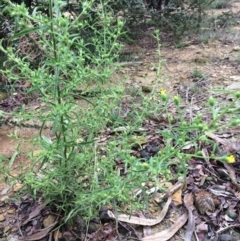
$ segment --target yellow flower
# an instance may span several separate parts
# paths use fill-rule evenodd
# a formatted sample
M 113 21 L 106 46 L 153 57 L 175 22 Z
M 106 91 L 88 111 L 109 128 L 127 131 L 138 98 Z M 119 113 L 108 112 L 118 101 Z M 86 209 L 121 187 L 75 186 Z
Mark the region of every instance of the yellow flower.
M 226 158 L 228 163 L 234 163 L 235 162 L 235 158 L 234 155 L 231 155 Z
M 160 92 L 161 95 L 165 95 L 166 94 L 166 90 L 162 89 Z
M 177 105 L 178 106 L 180 102 L 180 100 L 179 96 L 174 96 L 173 100 L 174 100 L 175 105 Z
M 166 93 L 166 89 L 165 91 L 164 89 L 160 91 L 161 98 L 165 103 L 168 99 L 168 97 Z

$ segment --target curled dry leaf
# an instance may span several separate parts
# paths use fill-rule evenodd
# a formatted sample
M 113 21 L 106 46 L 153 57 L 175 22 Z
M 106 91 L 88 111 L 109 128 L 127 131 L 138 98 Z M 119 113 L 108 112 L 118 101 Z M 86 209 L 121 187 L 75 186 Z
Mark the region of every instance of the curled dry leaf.
M 172 226 L 167 229 L 164 230 L 160 232 L 143 238 L 142 241 L 157 241 L 161 240 L 162 241 L 166 241 L 170 239 L 186 222 L 188 218 L 188 217 L 187 213 L 185 213 L 177 219 Z
M 193 206 L 193 197 L 192 193 L 187 193 L 184 197 L 184 204 L 187 209 L 188 213 L 188 221 L 186 233 L 185 237 L 185 241 L 191 241 L 193 233 L 195 229 L 195 218 L 192 212 Z
M 214 201 L 212 195 L 212 194 L 205 190 L 200 190 L 195 196 L 195 204 L 198 210 L 201 214 L 204 214 L 209 211 L 212 212 L 216 211 L 215 210 L 215 206 Z
M 29 215 L 27 219 L 21 224 L 24 225 L 26 224 L 34 218 L 38 216 L 40 213 L 46 206 L 45 204 L 40 204 L 42 205 L 37 206 Z
M 54 223 L 48 227 L 40 230 L 32 235 L 30 236 L 22 237 L 18 240 L 23 241 L 35 241 L 40 240 L 45 237 L 47 236 L 57 223 L 56 221 L 55 223 Z
M 168 208 L 171 203 L 172 199 L 169 197 L 167 202 L 164 206 L 164 207 L 161 212 L 158 218 L 156 219 L 149 219 L 141 218 L 129 215 L 121 214 L 120 214 L 117 216 L 115 216 L 109 209 L 108 212 L 109 217 L 114 219 L 118 221 L 135 224 L 138 225 L 148 226 L 152 226 L 157 224 L 161 222 L 165 216 L 168 210 Z

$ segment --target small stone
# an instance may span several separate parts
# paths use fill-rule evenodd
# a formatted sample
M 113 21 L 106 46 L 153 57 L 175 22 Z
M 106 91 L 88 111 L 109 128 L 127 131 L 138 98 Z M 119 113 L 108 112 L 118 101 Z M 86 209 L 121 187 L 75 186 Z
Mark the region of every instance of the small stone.
M 231 219 L 235 220 L 237 217 L 237 215 L 235 211 L 233 210 L 229 210 L 228 209 L 227 214 Z
M 151 156 L 150 155 L 147 151 L 143 150 L 140 152 L 140 157 L 144 159 L 149 160 Z
M 235 48 L 234 46 L 232 50 L 235 51 L 240 51 L 240 46 L 235 46 Z
M 223 234 L 219 237 L 219 241 L 232 241 L 233 239 L 231 235 L 227 234 Z
M 0 214 L 0 222 L 6 221 L 4 220 L 6 219 L 5 216 L 3 214 Z

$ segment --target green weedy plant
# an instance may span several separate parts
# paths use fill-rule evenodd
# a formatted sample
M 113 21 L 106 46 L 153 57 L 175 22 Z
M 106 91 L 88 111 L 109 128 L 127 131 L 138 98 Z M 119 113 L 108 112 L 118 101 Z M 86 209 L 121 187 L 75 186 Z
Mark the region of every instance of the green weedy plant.
M 112 64 L 117 57 L 120 46 L 117 41 L 123 24 L 118 21 L 116 26 L 112 26 L 113 18 L 106 2 L 98 6 L 99 20 L 96 24 L 89 26 L 87 19 L 88 10 L 93 10 L 93 1 L 82 1 L 82 12 L 72 21 L 61 16 L 62 1 L 49 0 L 49 17 L 39 14 L 36 9 L 31 16 L 23 5 L 17 6 L 7 1 L 9 5 L 5 10 L 18 19 L 19 25 L 13 38 L 17 38 L 25 34 L 36 33 L 38 37 L 38 44 L 43 52 L 42 60 L 37 67 L 32 68 L 27 56 L 22 57 L 11 47 L 5 48 L 1 45 L 1 49 L 7 56 L 9 61 L 4 64 L 11 63 L 11 68 L 2 69 L 1 73 L 7 76 L 8 80 L 14 84 L 15 80 L 24 79 L 31 83 L 31 91 L 37 92 L 41 101 L 45 104 L 45 108 L 32 113 L 27 111 L 24 106 L 19 110 L 15 117 L 40 121 L 39 137 L 34 139 L 35 150 L 39 150 L 39 155 L 31 155 L 32 168 L 17 179 L 29 186 L 35 195 L 42 194 L 46 202 L 53 204 L 64 213 L 66 222 L 78 214 L 88 218 L 94 216 L 97 208 L 105 204 L 134 203 L 136 199 L 136 188 L 146 189 L 141 184 L 150 180 L 157 183 L 162 176 L 174 180 L 180 175 L 186 176 L 188 159 L 195 157 L 202 158 L 198 145 L 199 141 L 209 142 L 204 132 L 218 130 L 227 126 L 220 125 L 222 118 L 230 115 L 235 116 L 239 109 L 232 100 L 227 107 L 218 106 L 213 98 L 209 99 L 211 119 L 207 119 L 198 114 L 188 119 L 178 96 L 171 98 L 164 90 L 157 92 L 155 87 L 152 95 L 148 97 L 140 96 L 144 104 L 128 123 L 129 128 L 112 138 L 108 145 L 101 149 L 101 155 L 97 154 L 100 148 L 94 139 L 106 124 L 112 123 L 114 119 L 113 113 L 121 98 L 121 89 L 109 86 L 107 92 L 102 84 L 107 81 L 114 69 Z M 157 156 L 152 158 L 147 162 L 137 161 L 135 157 L 131 156 L 131 144 L 127 142 L 130 132 L 140 126 L 149 114 L 159 113 L 166 118 L 168 126 L 159 130 L 159 134 L 165 141 L 165 147 L 161 149 Z M 82 94 L 90 92 L 89 85 L 96 86 L 97 90 L 91 101 Z M 233 162 L 232 156 L 216 157 L 216 152 L 211 152 L 210 158 Z M 91 39 L 83 38 L 80 34 L 86 29 L 92 29 Z M 185 154 L 183 148 L 190 145 L 194 145 L 194 154 Z M 227 125 L 239 125 L 239 118 L 233 118 Z M 157 78 L 160 83 L 161 60 L 158 64 Z M 179 167 L 175 176 L 170 171 L 172 165 Z M 120 160 L 123 165 L 123 169 L 117 167 L 115 160 Z M 46 128 L 50 123 L 51 129 L 49 135 L 44 134 Z M 4 160 L 2 160 L 0 171 L 4 172 Z M 161 55 L 159 38 L 157 38 L 159 46 L 159 59 Z M 234 97 L 237 101 L 240 97 L 238 92 Z
M 94 215 L 96 208 L 113 200 L 124 201 L 129 200 L 129 193 L 125 190 L 126 186 L 122 181 L 121 176 L 113 173 L 114 160 L 108 160 L 106 165 L 97 158 L 97 147 L 94 139 L 96 135 L 106 124 L 109 120 L 109 114 L 116 106 L 121 96 L 121 89 L 109 86 L 105 90 L 103 84 L 107 82 L 114 70 L 113 63 L 121 46 L 118 42 L 118 38 L 121 34 L 123 23 L 114 19 L 106 1 L 102 2 L 96 6 L 93 1 L 81 1 L 82 9 L 81 13 L 73 20 L 63 17 L 61 12 L 64 2 L 56 0 L 49 0 L 49 16 L 39 13 L 36 8 L 30 15 L 24 5 L 15 5 L 8 1 L 5 1 L 8 6 L 4 10 L 13 18 L 17 19 L 18 25 L 11 40 L 15 40 L 22 36 L 34 34 L 37 36 L 36 45 L 42 53 L 41 61 L 36 65 L 32 66 L 29 56 L 23 56 L 13 47 L 4 48 L 1 44 L 1 51 L 7 55 L 8 59 L 4 65 L 9 67 L 1 70 L 1 74 L 6 75 L 8 81 L 14 85 L 16 80 L 27 80 L 31 85 L 29 93 L 33 92 L 38 93 L 40 101 L 45 104 L 45 108 L 38 110 L 34 113 L 28 112 L 23 105 L 16 113 L 15 119 L 33 120 L 40 124 L 39 137 L 34 139 L 35 150 L 40 150 L 38 155 L 31 155 L 32 168 L 18 178 L 37 195 L 42 193 L 44 200 L 48 203 L 52 203 L 65 214 L 65 220 L 69 220 L 78 213 L 87 218 Z M 93 11 L 95 7 L 98 21 L 90 26 L 87 20 L 89 11 Z M 88 91 L 91 95 L 90 85 L 95 86 L 96 90 L 91 101 L 83 94 Z M 93 31 L 89 40 L 80 34 L 87 29 Z M 51 125 L 51 131 L 48 135 L 44 134 L 47 126 Z M 7 64 L 11 62 L 11 67 Z
M 166 180 L 175 180 L 179 176 L 187 177 L 188 160 L 195 158 L 204 160 L 206 158 L 200 146 L 208 146 L 209 159 L 218 161 L 231 163 L 235 162 L 235 157 L 230 153 L 222 153 L 217 147 L 215 142 L 208 138 L 208 133 L 214 133 L 220 130 L 222 131 L 226 128 L 239 125 L 240 121 L 238 114 L 236 114 L 239 108 L 236 104 L 239 101 L 240 93 L 231 93 L 234 99 L 234 101 L 223 107 L 222 105 L 217 103 L 217 98 L 209 97 L 208 103 L 209 111 L 206 117 L 201 114 L 196 114 L 192 119 L 188 119 L 184 110 L 181 106 L 181 100 L 179 96 L 175 96 L 172 99 L 163 89 L 160 94 L 162 109 L 164 109 L 164 113 L 169 123 L 167 128 L 159 130 L 159 133 L 165 141 L 165 147 L 158 152 L 158 156 L 151 158 L 149 162 L 145 166 L 153 179 L 157 184 L 158 179 L 154 180 L 160 174 L 164 176 Z M 222 119 L 226 119 L 226 123 L 222 123 Z M 173 107 L 169 110 L 169 105 Z
M 239 109 L 238 104 L 240 97 L 240 92 L 228 92 L 227 94 L 232 95 L 233 100 L 225 105 L 222 104 L 221 100 L 210 96 L 207 102 L 201 104 L 206 108 L 204 114 L 198 113 L 190 117 L 187 113 L 184 104 L 178 95 L 172 97 L 163 89 L 158 92 L 158 97 L 156 91 L 145 103 L 147 109 L 152 111 L 151 114 L 157 114 L 161 113 L 161 117 L 164 117 L 167 124 L 165 128 L 159 130 L 159 134 L 165 142 L 165 146 L 159 151 L 157 156 L 152 158 L 147 162 L 139 163 L 138 166 L 133 167 L 135 171 L 144 168 L 145 170 L 145 175 L 148 176 L 151 181 L 155 181 L 157 184 L 163 176 L 165 178 L 161 180 L 173 180 L 175 181 L 178 176 L 186 177 L 188 168 L 188 161 L 193 158 L 203 159 L 207 158 L 204 155 L 200 146 L 212 146 L 208 148 L 210 160 L 217 160 L 223 162 L 233 163 L 235 161 L 235 157 L 229 153 L 222 154 L 216 147 L 216 143 L 209 138 L 208 139 L 207 133 L 214 133 L 218 131 L 223 131 L 227 128 L 234 126 L 239 126 L 240 122 L 239 115 Z M 160 44 L 158 36 L 159 34 L 157 31 L 154 36 L 158 43 L 158 50 L 159 58 L 161 58 Z M 160 71 L 161 67 L 159 64 L 157 74 Z M 221 122 L 225 118 L 225 123 Z M 159 176 L 161 177 L 159 181 Z

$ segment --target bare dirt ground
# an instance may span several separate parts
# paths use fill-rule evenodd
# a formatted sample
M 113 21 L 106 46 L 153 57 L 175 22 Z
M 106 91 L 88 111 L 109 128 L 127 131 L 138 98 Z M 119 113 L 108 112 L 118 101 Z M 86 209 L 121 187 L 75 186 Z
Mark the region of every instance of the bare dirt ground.
M 168 37 L 163 32 L 162 36 L 163 40 L 161 48 L 162 57 L 165 61 L 162 65 L 161 83 L 159 85 L 159 89 L 165 89 L 170 94 L 191 95 L 188 101 L 191 102 L 191 96 L 200 94 L 195 92 L 191 94 L 191 87 L 196 84 L 193 74 L 196 70 L 204 74 L 207 84 L 208 89 L 221 88 L 240 89 L 240 7 L 240 2 L 235 2 L 230 6 L 233 12 L 238 15 L 238 23 L 227 29 L 218 29 L 210 34 L 203 32 L 201 36 L 190 37 L 182 40 L 185 46 L 181 48 L 176 47 L 172 42 L 166 41 Z M 130 45 L 125 47 L 124 51 L 132 54 L 139 63 L 137 66 L 130 64 L 122 69 L 119 73 L 120 76 L 128 76 L 127 83 L 133 86 L 141 87 L 142 86 L 151 86 L 157 81 L 156 71 L 155 67 L 158 61 L 158 58 L 156 50 L 157 44 L 155 40 L 150 36 L 155 29 L 149 28 L 137 42 L 134 46 Z M 39 132 L 37 129 L 25 127 L 21 129 L 11 124 L 7 124 L 0 127 L 0 154 L 5 155 L 10 159 L 14 154 L 19 143 L 17 139 L 12 137 L 11 133 L 18 133 L 19 140 L 22 138 L 26 141 L 20 145 L 20 149 L 24 152 L 15 159 L 13 167 L 13 174 L 18 176 L 22 168 L 27 168 L 28 164 L 27 157 L 24 153 L 31 148 L 31 142 L 28 141 Z M 0 187 L 0 220 L 0 232 L 5 235 L 9 230 L 11 221 L 14 215 L 14 211 L 11 207 L 4 204 L 4 201 L 12 190 L 7 184 L 1 182 Z M 170 217 L 162 226 L 157 228 L 158 230 L 165 229 L 169 224 Z M 229 9 L 214 10 L 214 14 L 218 15 L 225 11 L 229 11 Z M 183 240 L 182 233 L 180 232 L 172 240 Z M 199 40 L 206 35 L 205 34 L 209 36 L 208 41 L 203 41 Z M 14 191 L 18 191 L 21 185 L 12 187 Z M 240 240 L 239 236 L 230 240 Z M 13 239 L 0 239 L 3 240 L 15 240 Z M 18 230 L 11 230 L 12 233 Z

